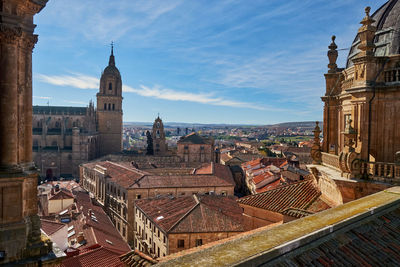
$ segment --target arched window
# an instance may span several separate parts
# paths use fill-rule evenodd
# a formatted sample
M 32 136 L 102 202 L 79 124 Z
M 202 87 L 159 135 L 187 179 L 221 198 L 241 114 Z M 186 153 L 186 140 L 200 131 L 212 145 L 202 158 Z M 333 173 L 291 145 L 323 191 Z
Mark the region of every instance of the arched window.
M 60 122 L 57 121 L 55 124 L 55 126 L 56 128 L 60 128 Z
M 115 110 L 115 104 L 112 104 L 112 110 Z
M 110 81 L 108 89 L 111 90 L 112 90 L 112 83 Z
M 111 104 L 109 102 L 108 106 L 108 110 L 111 110 Z
M 104 110 L 107 110 L 107 105 L 108 104 L 104 103 Z

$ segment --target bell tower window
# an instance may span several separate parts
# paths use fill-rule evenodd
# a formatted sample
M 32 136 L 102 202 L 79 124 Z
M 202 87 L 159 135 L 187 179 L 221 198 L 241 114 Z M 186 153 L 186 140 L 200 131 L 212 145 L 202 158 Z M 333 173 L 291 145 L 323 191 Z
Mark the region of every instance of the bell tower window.
M 115 110 L 115 104 L 112 104 L 112 110 Z
M 111 104 L 109 102 L 108 106 L 108 110 L 111 110 Z
M 112 90 L 112 83 L 110 81 L 108 88 L 110 90 Z
M 107 105 L 108 104 L 104 103 L 104 110 L 107 110 Z

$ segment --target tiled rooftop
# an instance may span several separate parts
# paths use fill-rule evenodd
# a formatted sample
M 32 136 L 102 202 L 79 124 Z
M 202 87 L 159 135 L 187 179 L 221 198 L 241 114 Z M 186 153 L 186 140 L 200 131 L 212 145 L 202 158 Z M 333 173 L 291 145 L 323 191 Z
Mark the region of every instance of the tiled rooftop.
M 107 169 L 107 175 L 109 175 L 112 181 L 127 188 L 158 188 L 181 187 L 231 186 L 234 186 L 232 174 L 228 173 L 229 169 L 223 165 L 215 164 L 215 174 L 194 175 L 185 173 L 179 174 L 175 172 L 169 173 L 162 173 L 161 167 L 158 172 L 163 174 L 161 175 L 155 174 L 150 171 L 150 172 L 139 170 L 131 166 L 126 162 L 115 162 L 106 161 L 102 162 L 95 162 L 82 165 L 89 168 L 94 168 L 98 165 Z
M 59 191 L 54 193 L 54 194 L 49 197 L 49 200 L 55 200 L 68 199 L 72 199 L 74 198 L 73 194 L 65 189 L 60 189 Z
M 243 236 L 237 237 L 205 249 L 196 249 L 176 255 L 172 255 L 162 259 L 158 266 L 294 266 L 398 266 L 400 243 L 400 187 L 395 187 L 342 205 L 337 207 L 278 226 Z
M 238 200 L 238 203 L 281 213 L 288 208 L 307 209 L 321 194 L 313 179 L 303 181 L 278 187 L 279 188 L 274 189 L 261 193 L 244 197 Z
M 212 139 L 198 135 L 197 133 L 191 133 L 181 138 L 177 143 L 180 144 L 210 144 L 212 143 Z
M 111 267 L 121 267 L 125 266 L 123 262 L 120 261 L 119 256 L 122 254 L 118 251 L 115 251 L 108 248 L 100 247 L 94 249 L 88 250 L 76 256 L 71 257 L 63 260 L 63 261 L 60 267 L 100 267 L 104 266 Z
M 123 239 L 114 226 L 109 218 L 101 207 L 92 204 L 88 193 L 84 192 L 75 192 L 75 196 L 77 208 L 81 213 L 76 220 L 72 220 L 68 225 L 69 227 L 74 226 L 75 235 L 70 237 L 69 241 L 76 238 L 79 232 L 83 232 L 86 241 L 85 245 L 79 246 L 80 250 L 91 246 L 97 244 L 101 245 L 102 247 L 111 249 L 115 251 L 121 251 L 120 255 L 125 252 L 130 251 L 130 247 L 128 245 Z M 94 216 L 89 215 L 89 210 L 91 210 Z
M 41 228 L 46 234 L 50 236 L 51 235 L 55 233 L 61 229 L 65 226 L 65 224 L 56 222 L 54 221 L 43 219 L 41 219 Z
M 242 218 L 242 209 L 236 202 L 234 198 L 230 197 L 203 195 L 193 195 L 193 196 L 173 198 L 167 197 L 152 199 L 137 200 L 134 204 L 139 208 L 155 223 L 166 232 L 171 233 L 206 232 L 232 232 L 243 231 Z

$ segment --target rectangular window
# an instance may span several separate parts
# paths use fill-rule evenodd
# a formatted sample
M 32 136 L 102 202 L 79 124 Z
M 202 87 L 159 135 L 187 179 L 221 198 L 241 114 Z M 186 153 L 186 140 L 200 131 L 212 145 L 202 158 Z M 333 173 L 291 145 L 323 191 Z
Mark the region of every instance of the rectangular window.
M 197 246 L 201 246 L 203 243 L 202 244 L 202 239 L 197 239 L 196 238 L 195 243 L 196 248 Z
M 136 199 L 141 199 L 141 195 L 139 194 L 137 194 L 136 197 Z
M 122 233 L 123 237 L 125 237 L 126 233 L 126 229 L 127 228 L 123 227 L 123 235 Z
M 157 247 L 157 257 L 160 257 L 160 249 L 161 248 Z
M 227 194 L 227 192 L 226 191 L 222 191 L 221 194 L 222 196 L 226 196 Z
M 115 110 L 115 104 L 112 104 L 112 110 Z
M 184 248 L 184 240 L 180 239 L 178 241 L 178 248 Z
M 163 238 L 163 242 L 166 243 L 166 236 L 164 234 Z

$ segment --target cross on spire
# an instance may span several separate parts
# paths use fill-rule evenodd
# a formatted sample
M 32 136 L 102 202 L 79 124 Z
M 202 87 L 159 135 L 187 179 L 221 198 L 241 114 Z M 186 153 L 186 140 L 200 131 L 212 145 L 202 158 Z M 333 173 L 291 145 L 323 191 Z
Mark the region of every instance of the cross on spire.
M 111 45 L 111 53 L 109 61 L 109 66 L 115 66 L 115 60 L 113 52 L 114 43 L 112 40 Z

